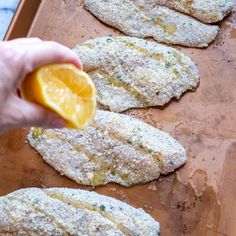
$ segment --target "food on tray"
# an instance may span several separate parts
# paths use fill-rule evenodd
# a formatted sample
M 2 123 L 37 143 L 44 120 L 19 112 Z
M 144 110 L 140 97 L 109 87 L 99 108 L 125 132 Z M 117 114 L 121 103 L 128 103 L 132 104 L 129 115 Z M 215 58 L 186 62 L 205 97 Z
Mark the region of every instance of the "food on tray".
M 83 45 L 79 45 L 73 50 L 78 54 L 82 61 L 84 66 L 84 70 L 89 74 L 96 86 L 97 90 L 97 97 L 98 101 L 104 108 L 108 108 L 112 111 L 120 112 L 133 107 L 161 106 L 167 103 L 173 98 L 180 98 L 181 94 L 187 91 L 196 88 L 199 82 L 199 76 L 197 68 L 191 59 L 175 49 L 152 42 L 141 39 L 129 37 L 113 37 L 109 36 L 86 41 Z
M 98 110 L 95 115 L 95 119 L 92 125 L 85 130 L 80 131 L 71 129 L 66 129 L 58 130 L 33 128 L 29 134 L 28 139 L 31 145 L 41 154 L 43 159 L 62 174 L 81 184 L 97 186 L 112 182 L 118 183 L 124 186 L 130 186 L 135 184 L 148 182 L 158 178 L 162 174 L 168 174 L 185 163 L 187 159 L 185 149 L 173 138 L 168 134 L 141 121 L 126 115 L 105 111 Z
M 203 22 L 208 23 L 214 23 L 220 21 L 231 12 L 233 8 L 233 4 L 231 0 L 180 0 L 152 0 L 150 6 L 153 4 L 154 7 L 156 3 L 170 8 L 190 15 L 198 19 Z
M 78 69 L 73 64 L 52 64 L 41 67 L 27 77 L 23 82 L 21 88 L 21 94 L 26 100 L 38 103 L 54 111 L 67 121 L 67 127 L 82 128 L 88 125 L 94 115 L 96 107 L 96 94 L 94 85 L 92 81 L 86 73 Z
M 41 189 L 35 188 L 29 188 L 16 191 L 0 198 L 0 235 L 27 236 L 70 236 L 80 235 L 93 236 L 155 236 L 159 235 L 159 223 L 141 209 L 137 209 L 125 203 L 110 197 L 105 196 L 92 192 L 81 190 L 62 188 Z
M 85 6 L 90 12 L 103 22 L 116 28 L 128 35 L 144 38 L 145 37 L 152 37 L 159 42 L 170 44 L 177 44 L 190 47 L 207 47 L 215 38 L 218 32 L 218 26 L 211 25 L 207 25 L 191 17 L 175 11 L 163 6 L 157 5 L 154 0 L 150 1 L 132 0 L 111 0 L 107 1 L 103 0 L 85 0 Z

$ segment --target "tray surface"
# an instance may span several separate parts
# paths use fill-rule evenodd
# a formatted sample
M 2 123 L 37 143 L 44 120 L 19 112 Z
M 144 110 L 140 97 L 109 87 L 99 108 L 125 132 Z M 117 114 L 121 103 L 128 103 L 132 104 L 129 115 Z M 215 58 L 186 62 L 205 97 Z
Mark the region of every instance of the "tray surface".
M 113 184 L 96 188 L 97 192 L 117 198 L 127 202 L 136 207 L 141 207 L 149 213 L 160 222 L 162 235 L 236 235 L 236 204 L 235 200 L 236 192 L 236 76 L 236 11 L 222 22 L 220 32 L 214 43 L 206 49 L 193 49 L 176 47 L 192 58 L 199 68 L 201 77 L 200 85 L 195 92 L 186 93 L 179 101 L 172 101 L 163 108 L 136 109 L 125 112 L 143 120 L 152 125 L 170 133 L 187 149 L 189 159 L 187 164 L 175 173 L 161 178 L 148 184 L 126 188 Z M 0 194 L 2 195 L 21 188 L 30 187 L 65 187 L 80 188 L 92 190 L 92 188 L 79 185 L 65 177 L 59 175 L 55 170 L 45 163 L 35 151 L 26 142 L 27 129 L 19 129 L 0 135 Z M 102 23 L 84 9 L 83 1 L 77 0 L 66 0 L 62 1 L 54 0 L 43 0 L 34 19 L 28 34 L 29 37 L 39 37 L 45 40 L 55 40 L 71 48 L 87 39 L 110 34 L 117 35 L 121 33 Z

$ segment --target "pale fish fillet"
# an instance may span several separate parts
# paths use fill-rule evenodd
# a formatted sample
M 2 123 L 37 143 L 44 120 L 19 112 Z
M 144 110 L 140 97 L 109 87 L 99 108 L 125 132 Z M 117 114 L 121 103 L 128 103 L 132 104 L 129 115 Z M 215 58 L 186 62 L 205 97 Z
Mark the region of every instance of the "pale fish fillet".
M 16 191 L 0 198 L 0 235 L 3 236 L 76 236 L 155 236 L 159 235 L 159 223 L 141 209 L 137 209 L 121 201 L 92 192 L 81 190 L 62 188 L 41 189 L 37 188 L 29 188 Z
M 167 103 L 174 97 L 178 99 L 185 91 L 195 89 L 199 82 L 199 77 L 198 70 L 193 61 L 178 50 L 152 42 L 141 39 L 130 37 L 113 37 L 109 36 L 86 41 L 83 45 L 78 45 L 74 50 L 78 55 L 82 61 L 84 66 L 84 70 L 88 73 L 93 80 L 97 88 L 98 102 L 112 111 L 120 112 L 129 108 L 155 106 L 161 106 Z
M 135 184 L 148 182 L 158 178 L 162 174 L 168 174 L 185 163 L 187 159 L 185 150 L 176 140 L 166 133 L 141 121 L 126 115 L 105 111 L 98 110 L 95 117 L 94 124 L 83 131 L 69 129 L 55 130 L 50 130 L 32 129 L 28 136 L 29 142 L 42 156 L 45 161 L 52 166 L 62 174 L 65 175 L 80 184 L 96 186 L 105 184 L 111 182 L 118 183 L 124 186 L 130 186 Z
M 145 37 L 152 37 L 159 42 L 170 44 L 176 44 L 191 47 L 207 47 L 215 38 L 218 32 L 219 26 L 207 25 L 198 21 L 191 17 L 175 11 L 163 6 L 157 5 L 153 7 L 153 1 L 122 0 L 85 0 L 85 6 L 90 12 L 102 21 L 118 29 L 128 35 L 144 38 Z
M 151 3 L 155 4 L 159 4 L 190 15 L 198 19 L 203 22 L 208 23 L 214 23 L 220 21 L 231 12 L 233 8 L 233 4 L 231 0 L 177 0 L 151 0 L 148 5 L 152 6 L 151 5 Z M 143 0 L 138 0 L 138 2 L 143 2 Z

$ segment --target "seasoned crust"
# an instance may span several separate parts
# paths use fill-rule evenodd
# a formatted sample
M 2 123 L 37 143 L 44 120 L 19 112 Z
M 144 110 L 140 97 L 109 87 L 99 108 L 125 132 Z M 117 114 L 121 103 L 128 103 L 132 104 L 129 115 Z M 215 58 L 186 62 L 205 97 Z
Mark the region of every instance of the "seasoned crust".
M 42 156 L 45 161 L 52 166 L 62 174 L 67 176 L 80 184 L 97 186 L 112 182 L 118 183 L 124 186 L 130 186 L 135 184 L 148 182 L 158 178 L 160 174 L 166 174 L 171 172 L 185 163 L 187 159 L 185 150 L 176 140 L 166 133 L 132 117 L 125 115 L 104 111 L 97 111 L 93 125 L 82 131 L 69 129 L 55 130 L 42 130 L 38 133 L 38 129 L 32 129 L 28 136 L 29 142 Z
M 215 38 L 218 32 L 218 26 L 207 25 L 196 20 L 188 16 L 170 9 L 164 6 L 156 5 L 153 6 L 153 1 L 119 0 L 85 0 L 85 6 L 90 12 L 102 21 L 118 29 L 128 35 L 143 38 L 148 37 L 152 37 L 159 42 L 181 45 L 189 47 L 207 47 Z
M 225 17 L 231 12 L 233 8 L 233 4 L 231 0 L 207 0 L 209 1 L 203 0 L 186 0 L 182 1 L 176 0 L 153 0 L 152 2 L 155 4 L 160 4 L 162 5 L 170 8 L 190 15 L 205 23 L 215 23 L 220 21 Z
M 63 188 L 53 188 L 47 189 L 29 188 L 16 191 L 0 198 L 0 235 L 24 236 L 28 235 L 35 236 L 74 236 L 78 235 L 89 236 L 156 236 L 159 234 L 159 223 L 141 209 L 136 209 L 129 205 L 118 200 L 95 193 L 82 190 Z
M 180 98 L 181 95 L 188 90 L 192 90 L 196 88 L 199 82 L 199 74 L 197 68 L 192 60 L 179 51 L 175 49 L 142 39 L 131 37 L 114 37 L 108 36 L 89 40 L 73 49 L 78 54 L 84 65 L 84 69 L 90 76 L 93 80 L 97 89 L 98 102 L 112 111 L 120 112 L 133 107 L 161 106 L 167 103 L 173 98 Z

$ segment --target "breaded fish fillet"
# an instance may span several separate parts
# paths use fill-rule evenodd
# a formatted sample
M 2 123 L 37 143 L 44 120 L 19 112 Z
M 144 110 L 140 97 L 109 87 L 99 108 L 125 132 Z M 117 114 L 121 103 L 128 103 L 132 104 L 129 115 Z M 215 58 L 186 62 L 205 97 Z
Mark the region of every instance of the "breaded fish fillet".
M 92 192 L 81 190 L 62 188 L 41 189 L 35 188 L 29 188 L 16 191 L 0 198 L 0 235 L 3 236 L 76 236 L 155 236 L 159 235 L 159 223 L 141 209 L 136 209 L 129 205 L 118 200 Z
M 84 69 L 90 76 L 93 80 L 97 88 L 98 102 L 112 111 L 120 112 L 129 108 L 155 106 L 161 106 L 167 103 L 173 98 L 179 98 L 185 91 L 195 89 L 199 82 L 199 76 L 197 68 L 191 59 L 175 49 L 152 42 L 141 39 L 130 37 L 111 37 L 109 36 L 86 41 L 84 44 L 77 46 L 74 50 L 79 56 L 83 63 Z
M 232 1 L 230 0 L 177 0 L 151 0 L 148 5 L 151 5 L 152 2 L 154 7 L 157 4 L 159 4 L 173 9 L 190 15 L 198 19 L 203 22 L 208 23 L 214 23 L 220 21 L 232 11 L 233 7 Z M 141 1 L 143 0 L 138 0 L 137 2 Z
M 32 129 L 28 136 L 29 142 L 42 156 L 45 161 L 61 173 L 67 176 L 80 184 L 97 186 L 112 182 L 118 183 L 124 186 L 130 186 L 135 184 L 148 182 L 158 178 L 162 174 L 166 174 L 171 172 L 185 163 L 187 158 L 185 149 L 173 138 L 166 133 L 143 122 L 129 116 L 121 114 L 98 110 L 95 117 L 94 124 L 83 131 L 69 129 L 55 130 L 44 130 Z
M 128 35 L 144 38 L 145 37 L 152 37 L 159 42 L 170 44 L 176 44 L 191 47 L 207 47 L 216 37 L 218 30 L 218 26 L 206 25 L 188 16 L 163 6 L 157 5 L 153 7 L 153 1 L 122 0 L 85 0 L 85 6 L 90 12 L 102 21 L 120 30 Z

